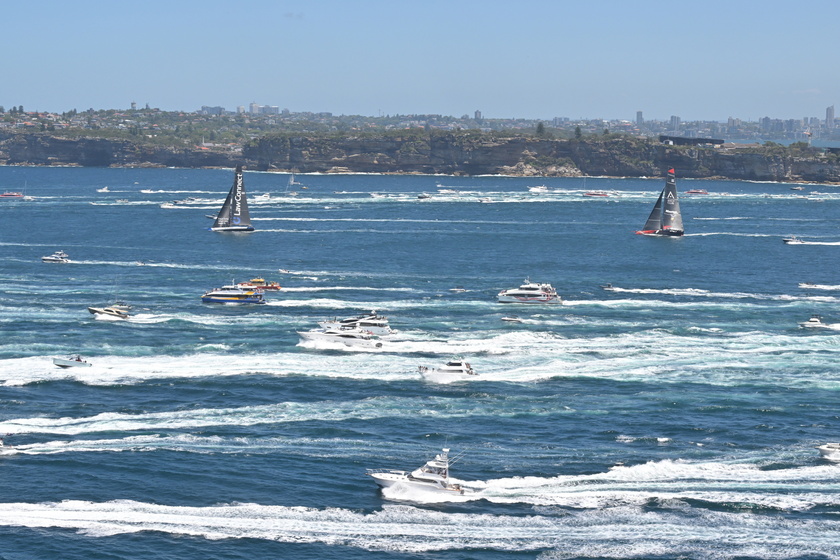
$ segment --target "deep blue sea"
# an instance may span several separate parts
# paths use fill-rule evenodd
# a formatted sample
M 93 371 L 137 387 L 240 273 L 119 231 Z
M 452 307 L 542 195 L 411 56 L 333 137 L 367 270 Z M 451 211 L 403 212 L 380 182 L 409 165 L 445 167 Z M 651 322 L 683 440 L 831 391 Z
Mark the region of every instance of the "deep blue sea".
M 823 459 L 814 446 L 840 438 L 840 187 L 716 181 L 677 180 L 687 234 L 680 239 L 637 236 L 665 180 L 341 175 L 298 175 L 297 196 L 288 195 L 288 175 L 245 172 L 255 234 L 223 234 L 207 231 L 233 181 L 233 170 L 39 168 L 0 167 L 0 191 L 24 191 L 30 200 L 0 200 L 0 431 L 7 443 L 0 457 L 0 556 L 3 560 L 168 558 L 182 560 L 279 558 L 406 559 L 840 558 L 840 464 Z M 379 351 L 302 345 L 297 333 L 327 318 L 353 316 L 375 308 L 398 330 Z M 449 498 L 396 488 L 382 492 L 365 473 L 367 468 L 413 470 L 445 446 L 460 456 L 451 473 L 470 492 Z M 258 276 L 284 286 L 259 307 L 202 304 L 205 290 Z M 499 304 L 495 295 L 526 280 L 551 283 L 565 300 L 558 306 Z M 468 381 L 435 384 L 420 377 L 417 366 L 439 366 L 454 355 L 470 360 L 478 375 Z M 99 319 L 86 310 L 119 300 L 134 305 L 129 320 Z M 93 367 L 58 369 L 51 358 L 80 353 Z M 818 312 L 829 328 L 804 330 L 797 324 Z M 65 250 L 72 263 L 43 264 L 40 257 Z M 787 235 L 801 236 L 805 244 L 785 245 Z M 515 313 L 522 323 L 500 320 Z

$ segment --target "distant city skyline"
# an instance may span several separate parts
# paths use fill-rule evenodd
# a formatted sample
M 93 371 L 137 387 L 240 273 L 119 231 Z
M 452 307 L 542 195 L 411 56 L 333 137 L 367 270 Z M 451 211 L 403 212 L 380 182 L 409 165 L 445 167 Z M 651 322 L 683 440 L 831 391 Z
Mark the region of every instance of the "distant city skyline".
M 636 2 L 527 0 L 514 4 L 497 0 L 430 0 L 420 3 L 379 0 L 255 0 L 240 2 L 221 0 L 147 1 L 140 5 L 99 0 L 82 0 L 69 4 L 55 0 L 36 0 L 4 6 L 4 47 L 0 70 L 8 78 L 0 94 L 0 106 L 55 112 L 127 108 L 131 101 L 169 111 L 195 111 L 202 105 L 235 108 L 253 101 L 299 112 L 331 112 L 338 115 L 431 114 L 459 116 L 480 110 L 485 118 L 551 119 L 557 117 L 634 121 L 638 110 L 649 120 L 708 121 L 821 118 L 840 98 L 840 75 L 834 71 L 836 3 L 826 0 L 791 3 L 780 0 L 712 0 L 702 3 L 640 0 Z

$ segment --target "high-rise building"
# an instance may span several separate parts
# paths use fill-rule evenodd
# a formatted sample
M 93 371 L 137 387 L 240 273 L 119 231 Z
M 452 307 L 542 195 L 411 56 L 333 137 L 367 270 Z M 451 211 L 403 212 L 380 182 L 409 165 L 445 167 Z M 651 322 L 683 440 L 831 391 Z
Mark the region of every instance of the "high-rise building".
M 825 125 L 827 129 L 834 129 L 834 105 L 833 105 L 826 108 L 826 114 Z
M 671 116 L 670 119 L 670 131 L 675 132 L 679 131 L 681 120 L 679 116 Z
M 636 124 L 641 127 L 644 124 L 643 113 L 642 111 L 637 111 L 636 116 Z

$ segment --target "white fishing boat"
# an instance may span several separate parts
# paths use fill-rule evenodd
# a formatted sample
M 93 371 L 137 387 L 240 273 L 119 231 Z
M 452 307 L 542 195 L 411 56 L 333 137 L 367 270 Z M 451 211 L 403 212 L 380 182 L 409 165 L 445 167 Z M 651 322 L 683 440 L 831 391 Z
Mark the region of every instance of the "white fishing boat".
M 237 165 L 235 172 L 235 177 L 234 182 L 220 211 L 215 219 L 214 223 L 210 230 L 216 232 L 253 232 L 254 228 L 251 224 L 243 178 L 242 165 Z
M 53 363 L 57 366 L 62 368 L 81 367 L 91 367 L 92 364 L 84 360 L 78 355 L 74 355 L 66 358 L 53 358 Z
M 642 229 L 636 232 L 636 234 L 651 236 L 664 236 L 668 237 L 681 236 L 685 233 L 676 189 L 674 169 L 669 169 L 665 186 L 661 192 L 647 220 Z
M 503 290 L 498 294 L 497 298 L 500 303 L 558 304 L 562 303 L 561 297 L 557 294 L 555 289 L 549 283 L 535 283 L 526 278 L 524 283 L 517 288 Z
M 799 326 L 803 328 L 827 328 L 826 324 L 822 322 L 822 317 L 818 314 L 813 314 L 808 320 L 803 322 L 799 323 Z
M 68 254 L 61 250 L 55 252 L 51 255 L 42 257 L 41 260 L 46 263 L 67 263 L 71 262 L 69 258 Z
M 840 461 L 840 443 L 836 442 L 828 443 L 816 447 L 819 451 L 822 457 L 829 460 L 834 461 Z
M 436 455 L 433 459 L 411 472 L 392 470 L 375 470 L 369 469 L 366 474 L 372 477 L 380 487 L 387 488 L 397 485 L 412 489 L 419 489 L 427 491 L 440 492 L 448 494 L 461 495 L 465 492 L 461 485 L 451 482 L 450 475 L 450 465 L 458 460 L 459 456 L 450 461 L 448 448 L 443 448 L 441 453 Z
M 374 349 L 379 349 L 383 346 L 382 342 L 378 340 L 378 337 L 369 331 L 355 328 L 328 328 L 328 329 L 297 332 L 302 341 L 323 342 L 332 345 L 351 347 Z
M 392 334 L 394 331 L 390 328 L 388 318 L 384 316 L 379 315 L 373 310 L 369 313 L 343 319 L 337 319 L 322 321 L 317 324 L 325 329 L 360 329 L 364 331 L 368 331 L 375 335 L 385 335 Z

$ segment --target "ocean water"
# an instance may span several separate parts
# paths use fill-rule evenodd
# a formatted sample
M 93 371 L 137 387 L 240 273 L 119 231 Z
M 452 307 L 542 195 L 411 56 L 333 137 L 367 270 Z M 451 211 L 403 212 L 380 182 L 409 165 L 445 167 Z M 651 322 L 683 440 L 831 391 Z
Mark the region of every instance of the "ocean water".
M 840 187 L 682 180 L 677 169 L 677 190 L 707 189 L 708 195 L 681 195 L 687 235 L 672 240 L 636 236 L 665 180 L 641 179 L 298 175 L 297 197 L 286 194 L 288 175 L 245 172 L 255 234 L 213 234 L 206 229 L 233 181 L 232 170 L 27 168 L 0 167 L 0 189 L 25 191 L 32 201 L 0 200 L 0 431 L 7 443 L 0 456 L 0 558 L 122 559 L 127 558 L 315 559 L 840 558 L 840 464 L 821 458 L 814 446 L 840 439 L 840 212 Z M 373 309 L 388 316 L 396 332 L 378 351 L 302 345 L 297 334 L 326 318 L 351 316 Z M 451 473 L 469 492 L 445 497 L 396 487 L 382 492 L 364 472 L 369 468 L 414 469 L 445 446 L 460 457 Z M 201 304 L 205 290 L 259 276 L 283 285 L 262 307 Z M 552 283 L 565 300 L 559 307 L 496 304 L 496 293 L 526 279 Z M 456 354 L 470 361 L 479 375 L 468 381 L 435 384 L 420 377 L 417 366 L 438 366 Z M 127 321 L 96 318 L 85 309 L 116 300 L 133 304 Z M 59 370 L 51 358 L 81 353 L 93 367 Z M 40 257 L 64 249 L 73 263 L 44 264 Z M 828 329 L 802 329 L 797 323 L 820 313 Z M 800 235 L 807 243 L 786 246 L 786 235 Z M 500 321 L 514 313 L 522 323 Z

